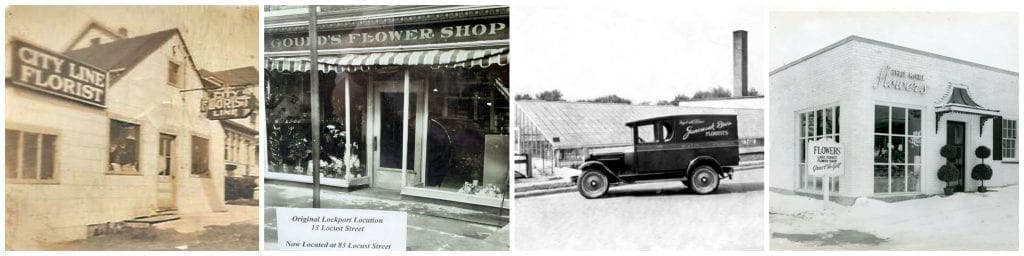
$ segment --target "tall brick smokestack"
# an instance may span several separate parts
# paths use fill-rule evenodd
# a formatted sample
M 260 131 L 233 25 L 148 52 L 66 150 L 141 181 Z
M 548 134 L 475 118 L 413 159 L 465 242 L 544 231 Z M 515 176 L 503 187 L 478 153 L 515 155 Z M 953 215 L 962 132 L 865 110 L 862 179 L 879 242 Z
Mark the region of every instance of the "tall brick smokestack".
M 732 92 L 733 97 L 747 96 L 748 82 L 748 71 L 747 36 L 747 31 L 741 30 L 737 30 L 733 32 L 733 64 L 734 62 L 733 72 L 734 84 Z

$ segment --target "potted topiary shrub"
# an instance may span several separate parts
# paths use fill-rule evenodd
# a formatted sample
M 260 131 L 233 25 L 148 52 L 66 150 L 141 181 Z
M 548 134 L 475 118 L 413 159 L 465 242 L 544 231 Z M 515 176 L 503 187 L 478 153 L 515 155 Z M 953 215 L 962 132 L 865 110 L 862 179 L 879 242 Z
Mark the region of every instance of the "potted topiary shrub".
M 956 181 L 960 179 L 960 174 L 959 176 L 960 170 L 952 163 L 947 163 L 940 168 L 938 172 L 938 178 L 943 181 L 947 183 L 947 187 L 944 190 L 946 196 L 951 195 L 955 192 L 955 188 L 949 183 Z
M 981 181 L 981 184 L 978 188 L 978 192 L 987 192 L 987 189 L 984 185 L 984 181 L 991 179 L 992 175 L 992 170 L 990 166 L 984 163 L 984 159 L 989 157 L 991 154 L 991 150 L 984 146 L 979 146 L 975 151 L 976 156 L 982 160 L 982 163 L 974 166 L 972 170 L 971 175 L 972 179 Z
M 946 182 L 947 186 L 944 191 L 946 195 L 952 195 L 956 189 L 950 183 L 960 179 L 960 171 L 953 163 L 953 159 L 957 157 L 959 147 L 947 144 L 940 148 L 940 155 L 946 159 L 947 159 L 947 163 L 941 167 L 938 172 L 938 178 L 942 181 Z

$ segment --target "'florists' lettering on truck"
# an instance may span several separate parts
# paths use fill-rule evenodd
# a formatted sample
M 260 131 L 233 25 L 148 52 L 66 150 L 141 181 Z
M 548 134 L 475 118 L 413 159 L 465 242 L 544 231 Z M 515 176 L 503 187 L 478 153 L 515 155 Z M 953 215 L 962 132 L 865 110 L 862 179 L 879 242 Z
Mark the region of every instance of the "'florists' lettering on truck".
M 698 126 L 694 124 L 704 124 L 704 121 L 700 119 L 694 119 L 690 120 L 683 120 L 679 122 L 680 125 L 685 126 L 685 132 L 680 139 L 686 140 L 693 134 L 703 133 L 704 137 L 711 137 L 726 136 L 730 135 L 730 130 L 723 129 L 733 125 L 733 123 L 729 121 L 717 121 L 704 125 Z

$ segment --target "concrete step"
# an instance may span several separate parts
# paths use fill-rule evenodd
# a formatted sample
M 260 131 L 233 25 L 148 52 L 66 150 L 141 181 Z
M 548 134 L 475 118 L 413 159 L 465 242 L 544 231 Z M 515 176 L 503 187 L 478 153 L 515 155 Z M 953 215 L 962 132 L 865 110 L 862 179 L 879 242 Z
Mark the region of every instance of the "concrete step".
M 150 216 L 145 216 L 137 217 L 133 219 L 124 221 L 128 226 L 137 227 L 143 227 L 150 226 L 161 223 L 178 220 L 180 219 L 175 210 L 172 214 L 172 212 L 163 211 L 165 212 L 155 214 Z

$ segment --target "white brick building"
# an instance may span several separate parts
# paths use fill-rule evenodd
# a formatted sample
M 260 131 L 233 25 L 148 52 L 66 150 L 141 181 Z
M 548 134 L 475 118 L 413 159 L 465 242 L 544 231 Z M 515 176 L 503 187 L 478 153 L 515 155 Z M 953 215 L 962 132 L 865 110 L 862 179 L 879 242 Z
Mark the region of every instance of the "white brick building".
M 977 146 L 992 148 L 993 155 L 983 161 L 993 168 L 992 179 L 984 182 L 986 186 L 999 186 L 1018 183 L 1019 174 L 1017 133 L 1018 107 L 1018 73 L 860 37 L 852 36 L 770 72 L 770 187 L 778 191 L 820 194 L 824 186 L 820 178 L 809 177 L 804 170 L 803 145 L 806 141 L 823 138 L 836 138 L 844 145 L 845 174 L 835 179 L 832 187 L 833 195 L 850 198 L 866 196 L 877 197 L 908 196 L 942 193 L 947 184 L 938 178 L 938 169 L 948 161 L 939 154 L 942 145 L 955 144 L 962 150 L 957 158 L 962 180 L 950 183 L 959 191 L 975 191 L 981 182 L 971 179 L 971 169 L 982 161 L 973 154 Z
M 63 59 L 88 64 L 106 73 L 105 105 L 84 104 L 38 88 L 29 83 L 13 83 L 20 65 L 8 65 L 6 85 L 6 225 L 7 248 L 13 250 L 39 248 L 39 244 L 81 239 L 119 226 L 122 221 L 170 210 L 183 214 L 199 213 L 223 210 L 224 132 L 219 122 L 207 120 L 199 109 L 202 84 L 185 42 L 177 28 L 128 38 L 119 37 L 114 34 L 85 31 L 83 35 L 111 35 L 108 39 L 80 37 L 63 53 L 48 52 Z M 9 44 L 7 55 L 13 63 L 19 49 Z M 87 30 L 103 29 L 92 25 Z

